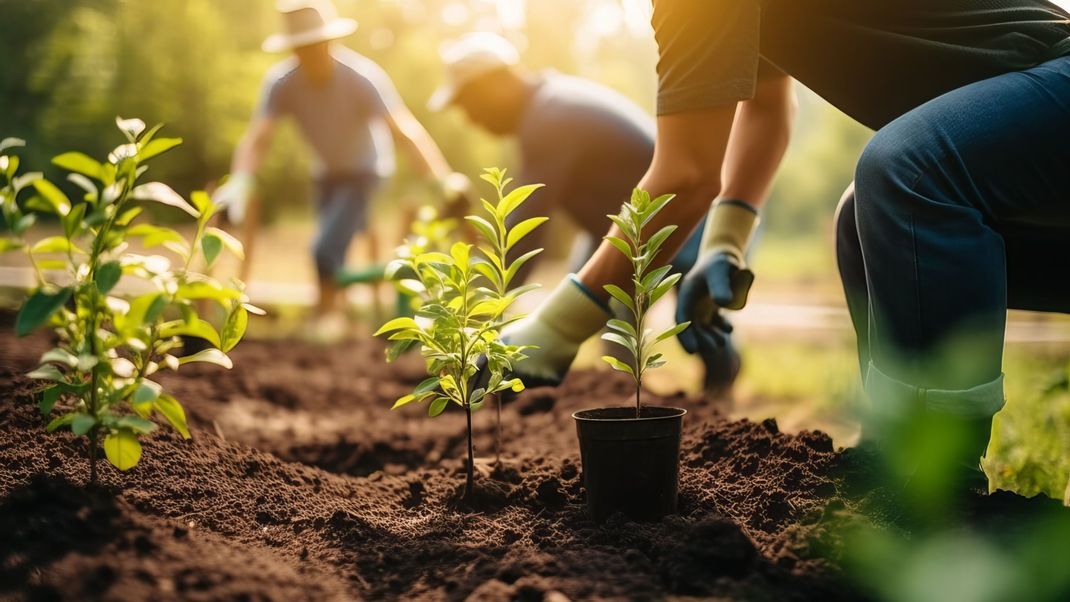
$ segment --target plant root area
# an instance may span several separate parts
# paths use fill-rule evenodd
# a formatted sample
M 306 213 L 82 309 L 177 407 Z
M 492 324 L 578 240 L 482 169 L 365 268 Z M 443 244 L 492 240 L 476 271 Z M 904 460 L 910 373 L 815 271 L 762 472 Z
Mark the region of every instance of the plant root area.
M 739 600 L 858 599 L 833 560 L 836 537 L 824 517 L 845 507 L 840 455 L 824 433 L 783 434 L 773 422 L 727 421 L 710 402 L 695 398 L 647 396 L 648 402 L 686 407 L 678 515 L 640 525 L 617 515 L 601 526 L 586 517 L 573 410 L 631 403 L 630 381 L 610 372 L 576 372 L 559 389 L 532 389 L 503 408 L 504 450 L 495 462 L 496 410 L 489 406 L 476 413 L 477 496 L 460 502 L 466 448 L 463 411 L 452 411 L 430 420 L 422 407 L 388 408 L 424 377 L 419 356 L 387 366 L 378 341 L 357 341 L 326 347 L 291 341 L 246 341 L 233 352 L 234 370 L 194 364 L 160 380 L 186 407 L 194 438 L 184 441 L 167 426 L 144 438 L 141 464 L 123 474 L 102 462 L 100 482 L 90 486 L 85 441 L 67 433 L 47 434 L 33 396 L 34 384 L 22 377 L 50 345 L 45 335 L 21 339 L 0 335 L 0 598 L 28 599 L 337 600 L 366 599 L 474 600 L 537 600 L 707 598 Z

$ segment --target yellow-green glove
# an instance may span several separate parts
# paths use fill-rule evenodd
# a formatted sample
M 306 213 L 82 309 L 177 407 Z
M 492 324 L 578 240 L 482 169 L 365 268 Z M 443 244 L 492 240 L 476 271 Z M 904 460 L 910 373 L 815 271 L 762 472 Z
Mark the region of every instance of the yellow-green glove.
M 715 203 L 708 216 L 698 258 L 694 266 L 681 282 L 677 301 L 676 319 L 678 323 L 690 321 L 692 325 L 678 335 L 679 342 L 690 353 L 712 350 L 724 346 L 726 334 L 732 329 L 720 314 L 720 309 L 740 309 L 745 305 L 754 276 L 746 264 L 745 253 L 759 221 L 758 211 L 751 205 L 741 200 L 721 200 Z
M 576 276 L 570 274 L 539 307 L 535 312 L 506 329 L 502 338 L 511 345 L 531 345 L 539 348 L 526 350 L 527 359 L 517 363 L 514 374 L 528 386 L 558 385 L 563 379 L 575 358 L 582 343 L 602 330 L 611 316 L 610 312 Z

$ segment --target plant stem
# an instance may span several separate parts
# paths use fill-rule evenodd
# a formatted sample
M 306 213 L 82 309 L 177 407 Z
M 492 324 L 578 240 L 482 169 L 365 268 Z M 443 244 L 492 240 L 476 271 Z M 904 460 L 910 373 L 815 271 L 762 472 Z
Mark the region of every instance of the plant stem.
M 465 408 L 467 423 L 467 431 L 468 459 L 466 475 L 466 481 L 463 498 L 469 499 L 472 494 L 474 485 L 474 452 L 472 432 L 472 413 L 470 404 L 465 404 Z
M 97 445 L 98 431 L 97 427 L 93 427 L 90 432 L 89 443 L 90 476 L 90 484 L 95 485 L 97 481 Z
M 502 429 L 502 398 L 500 394 L 495 395 L 497 408 L 497 435 L 496 458 L 495 462 L 498 467 L 500 467 L 501 459 L 501 454 L 503 442 Z

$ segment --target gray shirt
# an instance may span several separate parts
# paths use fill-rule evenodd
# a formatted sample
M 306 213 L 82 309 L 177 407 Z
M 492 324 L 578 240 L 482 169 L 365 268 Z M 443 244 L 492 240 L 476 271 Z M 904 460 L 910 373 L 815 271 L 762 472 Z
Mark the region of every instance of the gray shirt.
M 333 49 L 334 75 L 325 85 L 312 84 L 304 75 L 296 59 L 292 58 L 275 65 L 265 77 L 258 114 L 264 117 L 276 118 L 286 115 L 293 117 L 315 154 L 314 171 L 317 177 L 329 176 L 375 174 L 385 177 L 394 172 L 394 151 L 390 132 L 385 119 L 391 109 L 401 105 L 402 101 L 387 74 L 373 61 L 347 48 L 340 46 Z
M 523 213 L 533 215 L 554 215 L 560 210 L 571 216 L 578 226 L 600 240 L 610 225 L 607 214 L 618 212 L 646 171 L 653 157 L 655 128 L 653 118 L 622 95 L 600 84 L 554 72 L 547 72 L 531 99 L 518 128 L 518 134 L 523 165 L 519 183 L 545 183 L 546 187 L 536 192 L 532 202 L 522 206 Z

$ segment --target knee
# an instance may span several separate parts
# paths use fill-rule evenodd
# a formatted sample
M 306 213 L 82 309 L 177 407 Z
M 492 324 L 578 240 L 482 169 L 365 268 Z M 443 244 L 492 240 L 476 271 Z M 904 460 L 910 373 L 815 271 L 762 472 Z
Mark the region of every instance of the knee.
M 909 189 L 917 178 L 918 171 L 915 146 L 902 130 L 894 123 L 877 132 L 865 148 L 858 161 L 855 172 L 855 186 L 861 210 L 871 203 L 884 201 L 897 197 L 896 191 Z

